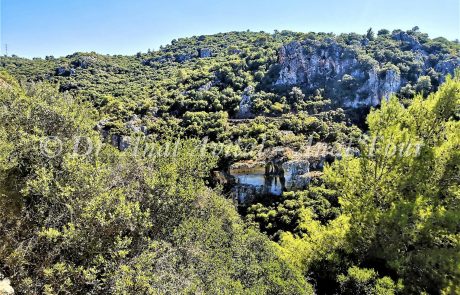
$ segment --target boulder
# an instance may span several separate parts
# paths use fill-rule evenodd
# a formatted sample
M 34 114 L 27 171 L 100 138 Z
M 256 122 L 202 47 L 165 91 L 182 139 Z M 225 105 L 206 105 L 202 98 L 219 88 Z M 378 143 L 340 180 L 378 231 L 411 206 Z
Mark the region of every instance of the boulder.
M 120 138 L 118 147 L 120 151 L 124 151 L 124 150 L 128 149 L 131 143 L 131 138 L 128 136 L 121 136 Z
M 207 58 L 212 57 L 212 51 L 208 48 L 202 48 L 198 50 L 199 57 L 202 58 Z
M 12 295 L 15 293 L 13 288 L 12 287 L 9 279 L 7 278 L 0 280 L 0 295 Z

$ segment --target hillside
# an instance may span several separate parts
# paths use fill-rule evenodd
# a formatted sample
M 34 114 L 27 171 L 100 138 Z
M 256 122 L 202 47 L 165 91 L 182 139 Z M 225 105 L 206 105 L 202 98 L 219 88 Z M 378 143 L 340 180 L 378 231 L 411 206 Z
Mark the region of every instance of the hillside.
M 412 98 L 417 90 L 427 93 L 436 90 L 447 74 L 453 74 L 454 69 L 459 65 L 460 45 L 442 38 L 431 39 L 416 28 L 408 32 L 380 30 L 376 35 L 371 31 L 363 35 L 352 33 L 337 36 L 323 33 L 297 33 L 285 31 L 273 33 L 235 32 L 174 40 L 159 50 L 130 56 L 109 56 L 92 53 L 77 53 L 63 58 L 27 59 L 4 57 L 0 58 L 0 65 L 21 81 L 49 81 L 58 85 L 60 91 L 77 92 L 93 103 L 101 112 L 101 116 L 111 118 L 115 124 L 128 120 L 134 113 L 147 119 L 167 117 L 182 118 L 186 112 L 228 113 L 229 118 L 260 116 L 280 116 L 294 112 L 319 113 L 339 107 L 379 106 L 381 97 L 387 98 L 392 92 L 403 98 Z M 249 106 L 240 105 L 242 96 L 246 92 L 250 92 Z
M 62 58 L 26 59 L 11 57 L 0 57 L 0 65 L 23 83 L 47 81 L 58 86 L 60 92 L 74 93 L 90 101 L 100 113 L 101 128 L 115 135 L 128 135 L 140 129 L 158 140 L 182 137 L 208 137 L 210 141 L 224 144 L 240 151 L 244 159 L 247 147 L 263 143 L 267 146 L 298 146 L 312 135 L 315 141 L 348 144 L 360 136 L 353 123 L 364 129 L 363 121 L 370 106 L 380 105 L 380 100 L 394 93 L 403 100 L 409 100 L 418 92 L 429 93 L 436 90 L 440 83 L 460 65 L 460 45 L 442 38 L 432 39 L 415 29 L 406 32 L 382 30 L 375 34 L 371 29 L 364 36 L 355 33 L 339 35 L 320 33 L 298 33 L 286 31 L 273 33 L 235 32 L 174 40 L 159 50 L 130 56 L 110 56 L 91 53 L 77 53 Z M 257 120 L 233 124 L 232 119 L 257 118 Z M 116 138 L 115 145 L 128 146 L 121 138 Z M 287 135 L 279 130 L 291 132 Z
M 22 294 L 404 294 L 455 294 L 459 292 L 460 219 L 460 44 L 441 38 L 431 39 L 416 27 L 406 32 L 401 30 L 343 34 L 279 32 L 234 32 L 178 39 L 155 51 L 128 56 L 78 52 L 68 56 L 28 59 L 12 56 L 0 58 L 0 287 Z

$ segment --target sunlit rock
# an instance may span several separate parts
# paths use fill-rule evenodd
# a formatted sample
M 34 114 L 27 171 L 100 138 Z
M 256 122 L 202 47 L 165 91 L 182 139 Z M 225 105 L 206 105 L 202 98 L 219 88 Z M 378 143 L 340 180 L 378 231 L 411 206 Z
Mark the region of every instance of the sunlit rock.
M 15 293 L 13 288 L 12 287 L 9 279 L 8 278 L 4 278 L 6 279 L 0 280 L 0 295 L 11 295 Z

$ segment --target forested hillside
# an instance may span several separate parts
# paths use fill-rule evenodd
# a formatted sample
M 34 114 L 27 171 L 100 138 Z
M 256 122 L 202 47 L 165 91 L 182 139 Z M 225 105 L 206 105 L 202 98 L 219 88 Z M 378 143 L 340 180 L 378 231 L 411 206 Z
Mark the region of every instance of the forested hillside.
M 130 56 L 77 53 L 64 57 L 27 59 L 14 56 L 0 57 L 0 208 L 0 280 L 7 277 L 18 294 L 460 294 L 460 57 L 460 44 L 441 38 L 431 39 L 416 27 L 408 31 L 399 30 L 344 34 L 277 32 L 273 33 L 235 32 L 179 39 L 157 50 Z
M 349 124 L 351 119 L 358 123 L 363 120 L 361 113 L 371 106 L 379 105 L 382 94 L 387 97 L 394 92 L 403 100 L 412 98 L 416 92 L 428 93 L 436 89 L 448 73 L 452 74 L 460 64 L 460 45 L 442 38 L 432 39 L 415 29 L 406 32 L 381 30 L 375 33 L 371 30 L 362 35 L 353 33 L 336 36 L 324 33 L 297 33 L 286 31 L 269 33 L 236 32 L 174 40 L 159 50 L 130 56 L 108 56 L 91 53 L 76 53 L 67 57 L 30 60 L 12 57 L 0 58 L 0 65 L 21 82 L 37 82 L 48 81 L 57 86 L 59 91 L 78 94 L 98 109 L 105 128 L 119 134 L 128 134 L 132 132 L 127 124 L 135 114 L 138 126 L 145 126 L 145 132 L 161 139 L 180 136 L 195 137 L 207 136 L 213 141 L 228 144 L 258 140 L 264 135 L 272 146 L 302 140 L 314 133 L 315 139 L 328 142 L 341 141 L 357 132 Z M 228 124 L 229 119 L 259 117 L 255 124 Z M 279 130 L 293 131 L 295 136 L 285 139 Z M 345 110 L 350 105 L 359 108 L 350 113 Z M 301 113 L 294 124 L 290 115 Z M 357 99 L 354 93 L 361 93 Z M 273 121 L 273 117 L 281 119 Z

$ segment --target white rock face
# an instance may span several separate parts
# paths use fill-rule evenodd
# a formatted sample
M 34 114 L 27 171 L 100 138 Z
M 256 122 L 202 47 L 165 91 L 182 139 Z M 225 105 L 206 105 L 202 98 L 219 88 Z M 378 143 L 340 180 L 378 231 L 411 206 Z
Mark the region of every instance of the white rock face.
M 305 81 L 305 77 L 302 73 L 308 73 L 307 67 L 308 67 L 303 50 L 302 45 L 298 42 L 293 42 L 281 47 L 279 55 L 279 63 L 283 65 L 279 75 L 279 78 L 276 82 L 277 85 L 282 84 L 292 85 L 299 84 Z M 316 61 L 312 61 L 312 65 L 316 63 Z
M 14 294 L 14 290 L 11 285 L 10 281 L 7 277 L 6 279 L 0 280 L 0 295 L 10 295 Z
M 394 70 L 388 70 L 386 73 L 385 78 L 381 83 L 379 88 L 380 90 L 379 96 L 383 99 L 388 100 L 392 94 L 396 93 L 401 87 L 401 78 L 399 73 Z
M 314 177 L 310 172 L 321 172 L 327 157 L 330 153 L 326 150 L 318 154 L 314 153 L 310 154 L 301 153 L 292 155 L 294 157 L 289 159 L 284 157 L 280 158 L 266 158 L 261 161 L 245 161 L 234 163 L 229 170 L 229 175 L 233 180 L 234 184 L 232 188 L 233 197 L 240 203 L 251 203 L 256 196 L 267 195 L 280 196 L 285 191 L 292 191 L 305 189 Z
M 441 77 L 440 78 L 441 82 L 445 82 L 445 76 L 449 75 L 447 74 L 453 75 L 455 70 L 460 68 L 460 57 L 453 57 L 445 56 L 445 60 L 441 60 L 436 66 L 435 69 L 436 71 L 441 73 Z
M 380 68 L 377 62 L 372 63 L 360 61 L 356 49 L 351 47 L 339 44 L 331 39 L 327 39 L 323 42 L 308 40 L 301 42 L 293 42 L 281 47 L 279 54 L 279 63 L 281 67 L 278 80 L 274 83 L 277 85 L 305 85 L 311 90 L 320 88 L 328 89 L 338 97 L 344 106 L 355 108 L 362 106 L 375 106 L 380 104 L 381 99 L 387 99 L 401 88 L 401 78 L 399 72 L 395 70 L 388 70 L 383 78 L 379 77 Z M 350 93 L 343 94 L 341 88 L 342 79 L 344 75 L 348 75 L 352 77 L 358 86 Z
M 247 87 L 244 91 L 242 98 L 239 105 L 239 110 L 237 116 L 237 118 L 241 118 L 241 119 L 254 117 L 254 115 L 251 111 L 252 104 L 251 95 L 253 91 L 253 87 Z
M 413 50 L 419 50 L 421 47 L 421 45 L 416 37 L 408 34 L 409 33 L 401 31 L 393 34 L 392 37 L 395 40 L 408 44 L 412 49 Z
M 305 160 L 300 160 L 296 161 L 289 161 L 282 164 L 282 166 L 284 173 L 285 187 L 287 191 L 303 188 L 308 185 L 309 181 L 308 177 L 306 175 L 310 170 L 310 165 L 309 161 Z
M 351 75 L 356 79 L 365 80 L 362 86 L 358 89 L 353 97 L 349 99 L 344 101 L 344 106 L 353 108 L 357 108 L 363 106 L 377 106 L 380 102 L 379 90 L 380 82 L 378 76 L 378 67 L 372 67 L 368 72 L 364 72 L 358 69 L 354 70 Z
M 285 84 L 289 85 L 306 83 L 311 87 L 321 86 L 321 80 L 326 80 L 333 77 L 341 77 L 359 63 L 356 58 L 356 54 L 332 40 L 328 39 L 324 44 L 318 41 L 307 40 L 302 43 L 295 41 L 281 47 L 279 54 L 279 62 L 282 66 L 279 77 L 275 84 Z

